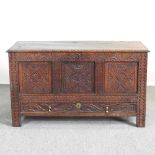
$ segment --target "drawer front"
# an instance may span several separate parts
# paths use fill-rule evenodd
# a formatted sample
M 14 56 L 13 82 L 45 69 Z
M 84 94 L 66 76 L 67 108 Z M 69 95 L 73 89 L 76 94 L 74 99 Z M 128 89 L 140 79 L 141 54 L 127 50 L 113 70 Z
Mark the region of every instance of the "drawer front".
M 136 103 L 103 103 L 97 102 L 93 103 L 89 102 L 80 102 L 76 101 L 78 102 L 68 103 L 32 103 L 22 103 L 21 106 L 21 110 L 23 113 L 26 112 L 46 112 L 50 113 L 59 112 L 67 113 L 72 112 L 79 112 L 83 113 L 87 112 L 91 113 L 95 112 L 100 113 L 110 114 L 111 113 L 126 113 L 130 112 L 132 113 L 136 112 Z

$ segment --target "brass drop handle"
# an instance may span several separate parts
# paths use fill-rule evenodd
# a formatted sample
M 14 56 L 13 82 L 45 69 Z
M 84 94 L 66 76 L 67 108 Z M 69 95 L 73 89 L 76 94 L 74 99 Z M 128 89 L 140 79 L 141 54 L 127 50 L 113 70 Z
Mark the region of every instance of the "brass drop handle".
M 108 113 L 109 111 L 109 107 L 106 107 L 106 111 L 104 112 Z
M 76 102 L 75 105 L 76 108 L 79 109 L 80 109 L 82 105 L 81 104 L 80 102 Z
M 48 110 L 50 113 L 52 111 L 52 107 L 53 106 L 49 105 Z

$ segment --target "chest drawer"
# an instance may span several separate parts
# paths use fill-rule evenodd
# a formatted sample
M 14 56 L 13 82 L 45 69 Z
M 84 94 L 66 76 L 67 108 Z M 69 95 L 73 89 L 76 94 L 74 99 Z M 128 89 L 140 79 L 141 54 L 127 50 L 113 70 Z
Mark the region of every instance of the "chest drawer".
M 47 113 L 50 115 L 54 114 L 55 113 L 72 113 L 72 112 L 76 113 L 80 113 L 85 115 L 87 113 L 102 113 L 102 115 L 117 115 L 125 113 L 136 113 L 136 103 L 112 103 L 94 102 L 87 102 L 83 101 L 81 102 L 77 101 L 77 102 L 70 103 L 72 102 L 55 103 L 57 102 L 51 103 L 24 103 L 21 105 L 21 109 L 22 113 L 30 113 L 32 112 Z

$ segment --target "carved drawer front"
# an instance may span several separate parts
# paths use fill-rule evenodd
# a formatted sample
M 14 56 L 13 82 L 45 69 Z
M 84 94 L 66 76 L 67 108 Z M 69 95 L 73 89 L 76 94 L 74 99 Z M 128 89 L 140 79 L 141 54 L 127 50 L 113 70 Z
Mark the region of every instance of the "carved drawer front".
M 45 93 L 51 93 L 51 64 L 47 62 L 21 62 L 19 65 L 19 73 L 20 91 L 22 93 L 30 94 Z
M 75 101 L 77 102 L 70 103 L 64 102 L 66 103 L 60 103 L 62 102 L 56 103 L 22 103 L 21 106 L 21 111 L 24 112 L 60 112 L 67 112 L 65 113 L 72 112 L 91 112 L 89 113 L 96 112 L 101 112 L 106 114 L 115 113 L 115 112 L 120 113 L 124 113 L 128 112 L 131 113 L 135 113 L 136 111 L 136 104 L 134 103 L 109 103 L 91 102 L 85 102 Z
M 62 65 L 62 92 L 65 93 L 94 93 L 94 80 L 95 72 L 94 67 L 95 67 L 93 62 L 63 62 Z
M 105 81 L 104 92 L 107 93 L 136 93 L 137 91 L 137 74 L 138 64 L 135 62 L 106 62 L 105 65 Z

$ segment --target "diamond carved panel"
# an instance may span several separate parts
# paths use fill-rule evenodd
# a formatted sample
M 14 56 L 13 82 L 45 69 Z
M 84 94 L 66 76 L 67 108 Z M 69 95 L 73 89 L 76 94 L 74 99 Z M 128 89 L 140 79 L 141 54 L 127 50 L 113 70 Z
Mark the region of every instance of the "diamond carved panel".
M 95 74 L 94 67 L 95 67 L 94 62 L 66 62 L 62 63 L 62 92 L 65 93 L 94 93 L 94 78 Z
M 20 92 L 23 93 L 30 94 L 37 93 L 51 93 L 51 64 L 46 62 L 31 62 L 27 63 L 20 63 L 19 66 L 19 74 L 20 88 Z
M 135 62 L 130 63 L 126 62 L 108 62 L 106 63 L 105 64 L 105 93 L 136 93 L 137 91 L 137 63 Z

